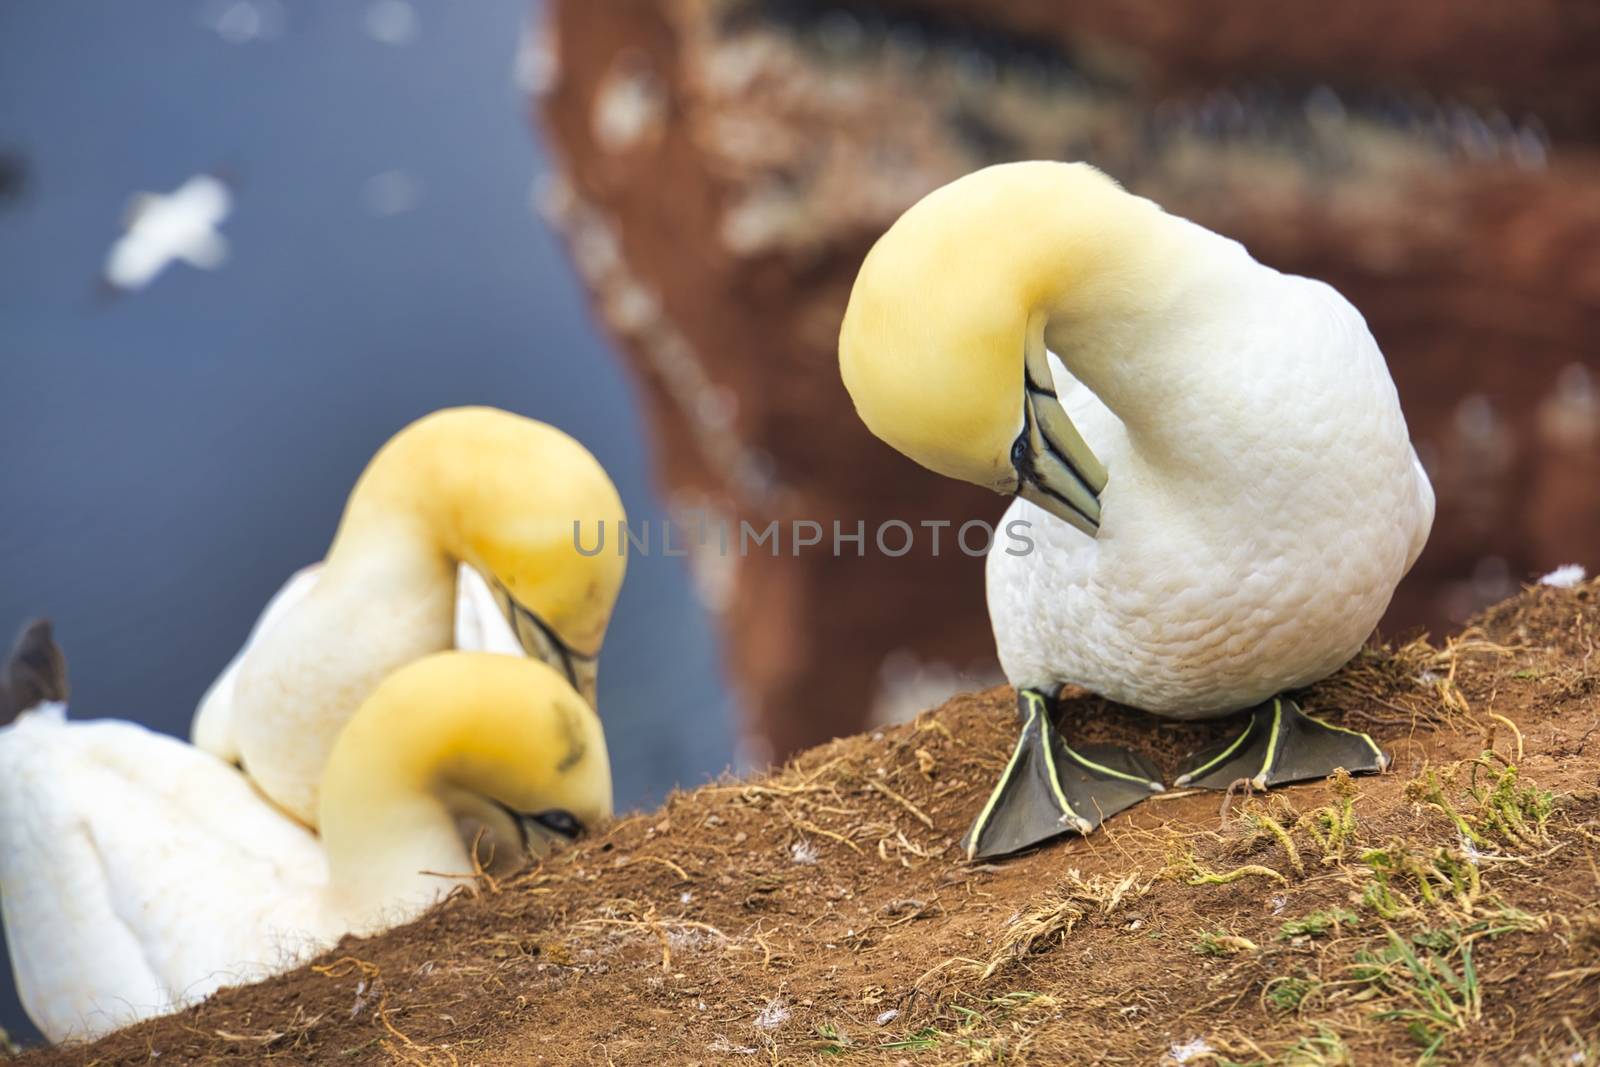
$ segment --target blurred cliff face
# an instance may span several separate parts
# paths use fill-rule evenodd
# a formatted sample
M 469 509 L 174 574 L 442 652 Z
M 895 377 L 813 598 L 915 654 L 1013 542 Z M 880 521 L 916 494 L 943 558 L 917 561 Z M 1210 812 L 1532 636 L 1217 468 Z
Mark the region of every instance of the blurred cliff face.
M 952 178 L 989 163 L 1026 158 L 1086 159 L 1175 212 L 1242 240 L 1264 263 L 1331 282 L 1362 309 L 1389 358 L 1421 454 L 1440 496 L 1431 546 L 1397 596 L 1384 628 L 1449 627 L 1528 577 L 1565 562 L 1600 563 L 1600 384 L 1592 341 L 1600 329 L 1600 70 L 1587 59 L 1600 44 L 1600 22 L 1569 1 L 1498 13 L 1444 4 L 1199 3 L 919 0 L 843 5 L 751 0 L 664 0 L 612 5 L 560 0 L 525 65 L 563 168 L 545 197 L 604 318 L 633 363 L 653 417 L 661 472 L 677 504 L 750 519 L 792 516 L 847 520 L 996 517 L 1003 502 L 918 470 L 860 428 L 836 374 L 835 334 L 857 265 L 872 241 L 909 203 Z M 706 558 L 699 569 L 707 601 L 721 614 L 753 741 L 778 755 L 863 725 L 868 712 L 991 670 L 980 561 L 959 556 L 841 559 L 824 552 L 798 558 Z

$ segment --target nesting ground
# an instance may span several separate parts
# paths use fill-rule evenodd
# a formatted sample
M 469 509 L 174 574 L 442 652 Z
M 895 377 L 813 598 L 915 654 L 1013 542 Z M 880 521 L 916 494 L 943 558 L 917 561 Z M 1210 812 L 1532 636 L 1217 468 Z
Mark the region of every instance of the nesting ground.
M 1086 839 L 1067 839 L 1006 864 L 967 866 L 955 844 L 1001 766 L 1014 735 L 1008 689 L 960 697 L 909 725 L 825 745 L 768 778 L 702 787 L 473 896 L 463 893 L 415 923 L 371 940 L 349 939 L 313 965 L 80 1047 L 23 1054 L 26 1065 L 236 1062 L 365 1064 L 1024 1063 L 1598 1063 L 1600 1050 L 1600 581 L 1569 590 L 1532 588 L 1445 643 L 1375 647 L 1303 697 L 1309 711 L 1372 731 L 1396 757 L 1390 774 L 1284 789 L 1264 798 L 1191 793 L 1145 804 Z M 1157 722 L 1085 697 L 1068 697 L 1062 714 L 1074 736 L 1135 739 L 1170 765 L 1216 732 Z

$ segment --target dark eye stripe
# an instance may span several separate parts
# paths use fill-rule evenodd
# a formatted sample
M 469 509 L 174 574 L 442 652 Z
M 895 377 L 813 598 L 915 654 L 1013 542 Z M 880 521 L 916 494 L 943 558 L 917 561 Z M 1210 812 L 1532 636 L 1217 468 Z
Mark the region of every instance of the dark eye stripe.
M 570 841 L 582 835 L 585 830 L 584 824 L 569 812 L 561 809 L 553 809 L 536 813 L 520 813 L 492 797 L 486 799 L 505 814 L 517 828 L 523 851 L 531 851 L 533 843 L 530 838 L 530 830 L 527 824 L 531 822 L 536 823 L 547 831 Z
M 571 840 L 582 834 L 584 827 L 572 814 L 564 810 L 556 809 L 534 814 L 528 818 L 554 833 Z

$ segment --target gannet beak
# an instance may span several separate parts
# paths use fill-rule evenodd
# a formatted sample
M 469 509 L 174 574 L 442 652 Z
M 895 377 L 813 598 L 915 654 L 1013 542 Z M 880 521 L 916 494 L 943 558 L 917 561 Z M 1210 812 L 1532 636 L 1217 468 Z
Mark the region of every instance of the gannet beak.
M 1017 475 L 1016 494 L 1092 536 L 1098 533 L 1101 515 L 1100 496 L 1108 480 L 1105 467 L 1089 447 L 1060 404 L 1042 343 L 1030 344 L 1025 363 L 1024 425 L 1012 447 L 1012 463 Z
M 580 652 L 570 646 L 539 616 L 517 600 L 498 581 L 493 586 L 498 600 L 519 643 L 528 655 L 549 665 L 564 677 L 592 708 L 597 708 L 597 679 L 598 657 Z
M 597 657 L 583 656 L 569 650 L 569 661 L 571 665 L 571 680 L 574 686 L 591 708 L 598 708 L 597 699 L 597 675 L 598 661 Z

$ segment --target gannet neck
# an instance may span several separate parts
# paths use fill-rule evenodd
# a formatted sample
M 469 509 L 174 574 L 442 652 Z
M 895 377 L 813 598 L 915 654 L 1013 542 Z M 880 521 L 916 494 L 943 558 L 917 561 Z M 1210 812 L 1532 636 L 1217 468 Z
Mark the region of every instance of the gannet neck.
M 366 526 L 359 542 L 346 539 L 338 559 L 329 558 L 315 587 L 242 656 L 233 686 L 233 709 L 227 716 L 233 743 L 228 746 L 270 799 L 308 826 L 316 826 L 318 784 L 327 757 L 349 716 L 384 678 L 402 665 L 452 646 L 457 567 L 413 522 Z
M 611 815 L 611 781 L 605 741 L 597 716 L 572 687 L 549 667 L 536 661 L 483 653 L 445 652 L 419 660 L 388 676 L 354 715 L 331 752 L 321 787 L 320 826 L 329 861 L 330 888 L 335 906 L 366 920 L 392 920 L 394 908 L 423 908 L 454 883 L 446 876 L 470 873 L 470 859 L 457 831 L 452 799 L 466 794 L 523 815 L 561 809 L 587 825 Z M 372 902 L 381 902 L 386 915 L 367 914 Z
M 1178 239 L 1183 225 L 1153 202 L 1126 192 L 1109 177 L 1086 165 L 1040 163 L 999 167 L 994 194 L 976 200 L 973 218 L 951 220 L 954 225 L 1006 231 L 1006 238 L 983 258 L 995 261 L 973 264 L 971 271 L 995 271 L 998 285 L 1009 291 L 1009 301 L 1020 306 L 1025 321 L 1040 313 L 1056 328 L 1068 328 L 1102 319 L 1128 320 L 1160 314 L 1151 304 L 1162 304 L 1183 250 Z
M 1019 345 L 1029 353 L 1044 345 L 1135 434 L 1185 430 L 1181 410 L 1222 400 L 1206 384 L 1230 385 L 1227 353 L 1210 354 L 1194 341 L 1200 325 L 1229 318 L 1235 301 L 1257 295 L 1261 276 L 1276 276 L 1253 262 L 1241 245 L 1167 212 L 1149 200 L 1127 193 L 1106 177 L 1087 167 L 1047 164 L 1020 172 L 1007 211 L 1025 210 L 1026 222 L 1004 244 L 1012 269 L 1002 282 L 1022 308 L 1025 323 Z

